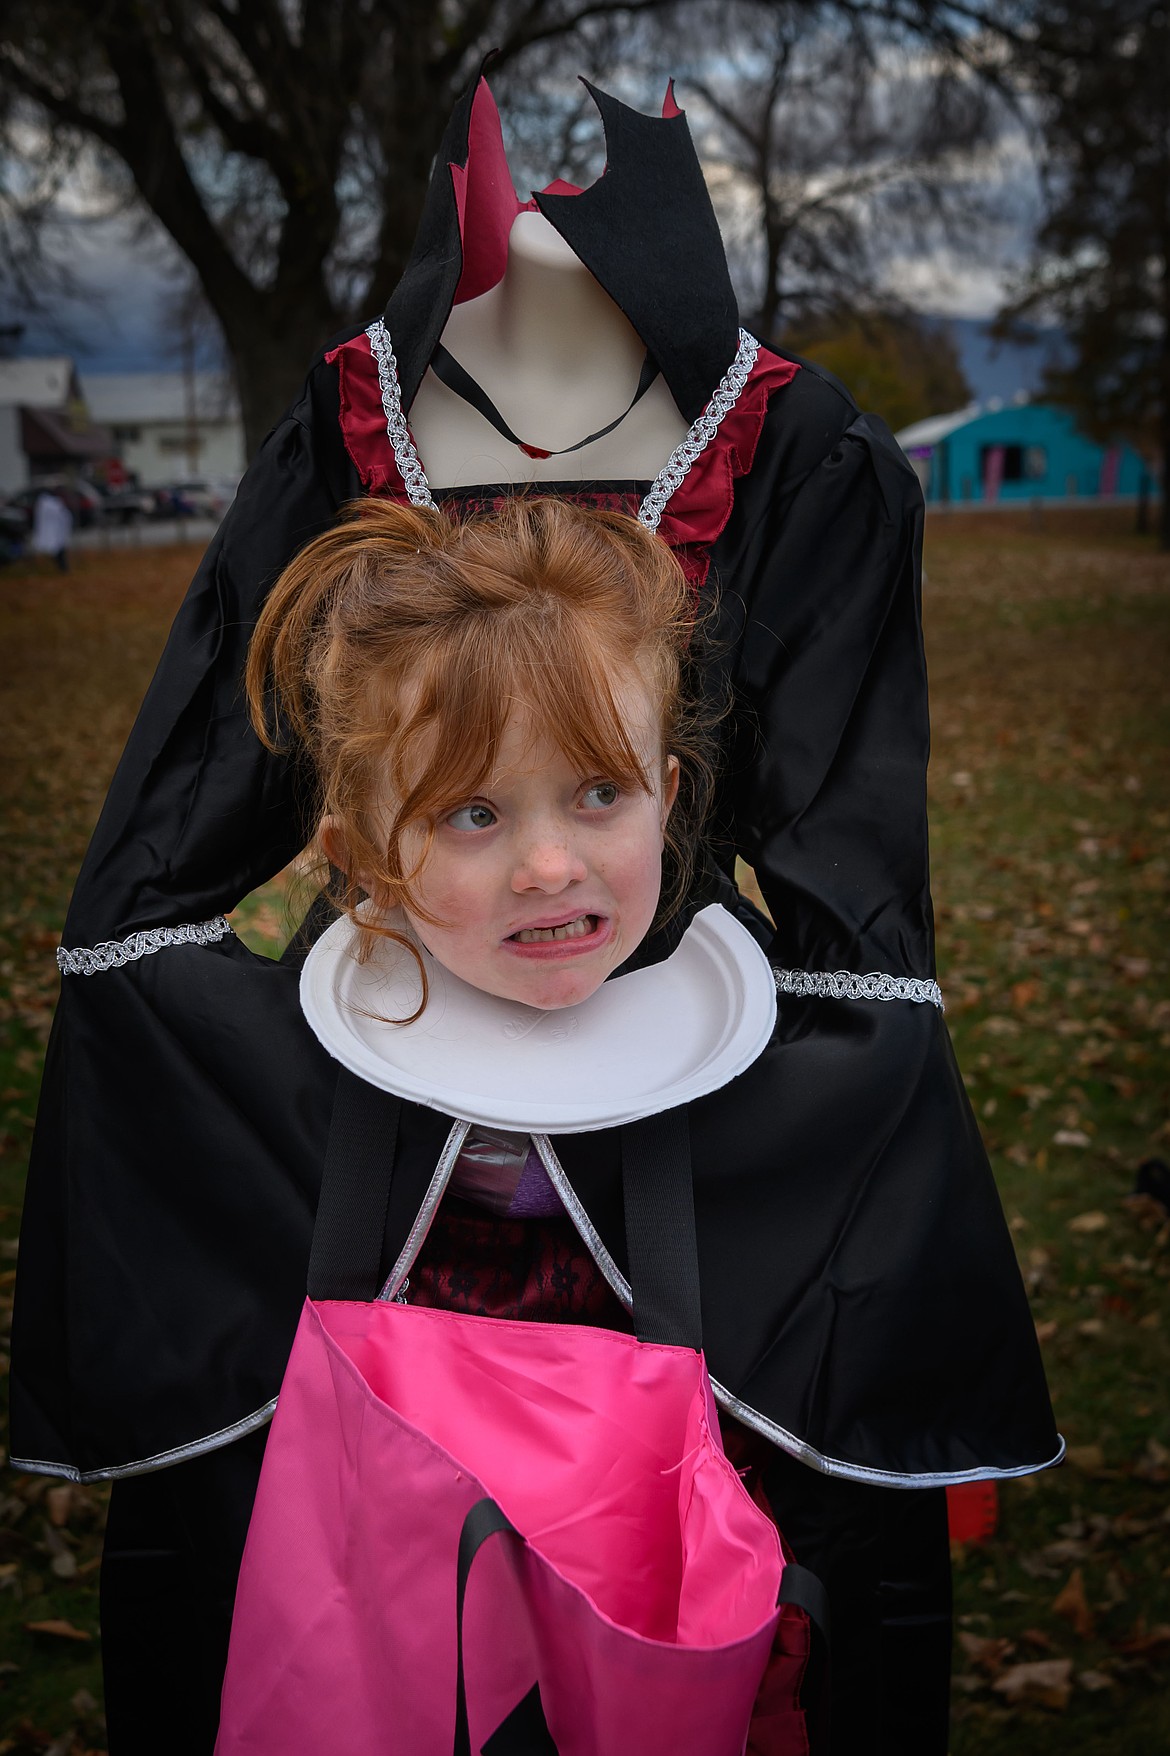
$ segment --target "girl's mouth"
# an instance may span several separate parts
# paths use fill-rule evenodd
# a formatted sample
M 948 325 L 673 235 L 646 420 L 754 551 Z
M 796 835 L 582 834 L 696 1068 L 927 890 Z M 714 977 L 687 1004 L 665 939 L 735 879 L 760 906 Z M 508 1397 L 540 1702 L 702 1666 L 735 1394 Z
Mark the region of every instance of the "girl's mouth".
M 589 914 L 582 914 L 569 921 L 552 927 L 524 928 L 509 937 L 510 942 L 522 945 L 531 945 L 562 942 L 592 937 L 596 934 L 601 923 L 601 917 Z

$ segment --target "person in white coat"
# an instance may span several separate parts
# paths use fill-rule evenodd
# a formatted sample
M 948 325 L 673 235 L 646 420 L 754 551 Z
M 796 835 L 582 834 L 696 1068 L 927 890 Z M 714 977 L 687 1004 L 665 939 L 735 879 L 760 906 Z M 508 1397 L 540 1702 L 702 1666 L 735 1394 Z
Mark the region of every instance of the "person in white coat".
M 34 503 L 32 546 L 34 554 L 53 556 L 60 572 L 67 572 L 69 566 L 68 551 L 73 525 L 72 515 L 56 483 L 46 482 Z

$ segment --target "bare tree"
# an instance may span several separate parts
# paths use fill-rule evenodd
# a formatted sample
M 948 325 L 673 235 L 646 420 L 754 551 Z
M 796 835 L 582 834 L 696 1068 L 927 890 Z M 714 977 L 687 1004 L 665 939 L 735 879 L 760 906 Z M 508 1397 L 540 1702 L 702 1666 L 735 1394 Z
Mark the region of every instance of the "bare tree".
M 686 68 L 686 85 L 698 95 L 701 148 L 748 310 L 763 333 L 773 335 L 790 325 L 894 301 L 886 269 L 896 250 L 938 241 L 974 243 L 992 216 L 980 163 L 1003 125 L 1004 111 L 985 37 L 956 34 L 950 8 L 936 8 L 928 30 L 910 29 L 897 8 L 779 4 L 766 8 L 742 4 L 720 8 L 725 51 Z
M 1032 36 L 1019 70 L 1035 106 L 1041 154 L 1045 211 L 1030 262 L 1000 312 L 1000 332 L 1009 337 L 1038 318 L 1060 322 L 1071 356 L 1045 373 L 1045 392 L 1074 412 L 1080 427 L 1104 443 L 1126 440 L 1140 451 L 1162 479 L 1160 545 L 1170 551 L 1170 13 L 1154 0 L 1098 0 L 1073 10 L 1052 0 L 1036 0 Z M 1144 526 L 1146 509 L 1143 496 L 1138 523 Z
M 96 147 L 112 177 L 125 179 L 195 268 L 233 359 L 250 448 L 278 415 L 313 351 L 345 322 L 369 288 L 388 289 L 400 274 L 415 230 L 435 148 L 449 109 L 488 46 L 505 68 L 530 44 L 565 37 L 588 18 L 653 11 L 659 0 L 361 0 L 127 0 L 9 0 L 0 47 L 0 81 L 11 162 L 20 152 L 12 133 L 47 118 L 52 123 L 53 165 L 58 176 L 88 143 Z M 36 237 L 37 191 L 33 200 L 11 200 L 9 222 L 31 247 Z
M 979 105 L 959 78 L 917 82 L 917 121 L 898 111 L 885 53 L 895 38 L 954 66 L 978 34 L 979 6 L 916 0 L 749 0 L 715 11 L 702 0 L 155 0 L 7 0 L 0 43 L 0 244 L 30 292 L 43 266 L 36 256 L 55 189 L 85 154 L 95 157 L 115 197 L 153 217 L 194 269 L 233 360 L 249 448 L 277 417 L 316 348 L 366 306 L 382 301 L 405 265 L 444 120 L 486 49 L 496 47 L 495 75 L 510 95 L 520 160 L 544 161 L 544 176 L 568 173 L 597 155 L 597 127 L 584 118 L 568 64 L 637 85 L 632 63 L 688 73 L 706 103 L 705 144 L 731 177 L 758 190 L 763 255 L 757 303 L 767 329 L 815 286 L 860 289 L 866 277 L 866 228 L 874 216 L 934 200 L 924 168 L 980 139 Z M 35 176 L 11 169 L 26 152 L 30 127 L 44 144 Z

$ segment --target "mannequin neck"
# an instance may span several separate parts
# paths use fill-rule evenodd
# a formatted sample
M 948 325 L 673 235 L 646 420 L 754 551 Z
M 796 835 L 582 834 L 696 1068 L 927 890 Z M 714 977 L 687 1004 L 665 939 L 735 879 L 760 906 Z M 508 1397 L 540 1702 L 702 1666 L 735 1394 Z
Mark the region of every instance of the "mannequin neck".
M 509 236 L 508 262 L 504 278 L 485 294 L 454 308 L 443 333 L 443 343 L 477 376 L 476 364 L 484 371 L 506 373 L 509 380 L 569 383 L 601 373 L 603 377 L 636 378 L 645 350 L 632 325 L 547 220 L 533 212 L 519 213 Z
M 631 323 L 543 215 L 524 211 L 511 228 L 506 272 L 495 288 L 452 309 L 441 342 L 486 393 L 518 438 L 555 455 L 535 459 L 501 437 L 481 415 L 427 371 L 408 415 L 429 482 L 440 488 L 458 484 L 603 479 L 652 479 L 688 431 L 661 376 L 610 433 L 568 455 L 555 456 L 622 416 L 637 388 L 646 349 Z

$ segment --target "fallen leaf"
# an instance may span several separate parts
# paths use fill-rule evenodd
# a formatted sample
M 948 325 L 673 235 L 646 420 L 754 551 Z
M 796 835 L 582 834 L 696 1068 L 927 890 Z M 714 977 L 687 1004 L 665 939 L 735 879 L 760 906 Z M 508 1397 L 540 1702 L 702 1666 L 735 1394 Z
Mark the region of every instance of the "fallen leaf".
M 1058 1332 L 1059 1326 L 1057 1320 L 1047 1320 L 1034 1324 L 1037 1338 L 1042 1345 L 1052 1340 Z
M 1090 1639 L 1094 1631 L 1094 1620 L 1086 1595 L 1082 1569 L 1078 1566 L 1072 1573 L 1066 1585 L 1053 1601 L 1051 1607 L 1054 1614 L 1069 1622 L 1080 1639 Z
M 1143 1656 L 1151 1656 L 1170 1649 L 1170 1625 L 1159 1624 L 1147 1630 L 1143 1619 L 1139 1618 L 1131 1635 L 1118 1644 L 1118 1648 L 1121 1652 Z
M 1105 1467 L 1103 1448 L 1098 1444 L 1092 1443 L 1084 1445 L 1068 1447 L 1066 1455 L 1067 1462 L 1073 1467 L 1086 1474 L 1095 1475 Z
M 93 1639 L 91 1634 L 77 1628 L 67 1620 L 54 1618 L 36 1622 L 24 1623 L 26 1631 L 87 1643 Z
M 56 1527 L 64 1527 L 68 1521 L 74 1495 L 73 1485 L 67 1483 L 53 1486 L 46 1493 L 45 1500 L 51 1524 Z
M 1053 1145 L 1077 1148 L 1087 1148 L 1092 1144 L 1090 1136 L 1081 1130 L 1073 1129 L 1060 1129 L 1053 1135 Z M 1095 1227 L 1086 1229 L 1099 1229 Z
M 1122 1197 L 1121 1202 L 1143 1232 L 1157 1234 L 1154 1241 L 1157 1246 L 1164 1241 L 1167 1230 L 1167 1210 L 1161 1202 L 1149 1194 L 1139 1193 Z
M 1087 1338 L 1094 1338 L 1101 1335 L 1105 1332 L 1105 1325 L 1102 1319 L 1096 1318 L 1082 1320 L 1076 1326 L 1077 1333 Z
M 1050 1659 L 1022 1663 L 1008 1668 L 992 1684 L 992 1689 L 1013 1706 L 1035 1705 L 1057 1710 L 1066 1709 L 1071 1694 L 1073 1665 L 1071 1659 Z
M 1031 1627 L 1024 1630 L 1021 1637 L 1024 1643 L 1041 1651 L 1048 1652 L 1053 1650 L 1055 1644 L 1051 1637 L 1041 1629 Z
M 1170 1451 L 1152 1436 L 1147 1439 L 1145 1450 L 1131 1472 L 1140 1479 L 1158 1483 L 1166 1482 L 1170 1477 Z
M 1064 1538 L 1045 1545 L 1041 1551 L 1042 1557 L 1049 1565 L 1063 1566 L 1086 1559 L 1090 1552 L 1090 1545 L 1083 1540 Z
M 957 1638 L 962 1650 L 969 1661 L 991 1676 L 998 1675 L 1002 1669 L 1004 1660 L 1015 1652 L 1014 1644 L 1006 1638 L 993 1636 L 982 1636 L 960 1629 Z
M 1106 1229 L 1110 1223 L 1107 1214 L 1099 1210 L 1091 1210 L 1078 1215 L 1067 1222 L 1067 1229 L 1078 1234 L 1092 1234 Z M 1054 1138 L 1056 1144 L 1066 1144 L 1071 1143 L 1063 1138 L 1059 1132 Z M 1089 1145 L 1088 1136 L 1082 1136 L 1072 1143 Z

